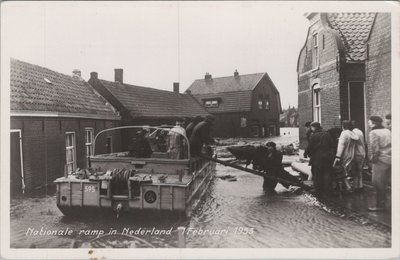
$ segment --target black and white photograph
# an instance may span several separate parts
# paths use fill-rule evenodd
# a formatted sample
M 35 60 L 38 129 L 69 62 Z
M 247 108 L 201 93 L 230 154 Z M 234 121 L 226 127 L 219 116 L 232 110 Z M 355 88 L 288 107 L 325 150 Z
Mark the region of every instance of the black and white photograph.
M 399 94 L 399 54 L 400 8 L 398 2 L 268 1 L 5 1 L 1 6 L 1 257 L 17 259 L 266 259 L 274 258 L 365 259 L 395 259 L 399 256 L 399 138 L 391 132 L 399 129 L 399 105 L 394 97 Z

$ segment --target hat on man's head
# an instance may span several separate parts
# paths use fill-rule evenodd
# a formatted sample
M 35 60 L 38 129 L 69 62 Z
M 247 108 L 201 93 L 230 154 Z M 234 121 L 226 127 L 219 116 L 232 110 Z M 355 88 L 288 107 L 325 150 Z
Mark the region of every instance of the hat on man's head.
M 310 126 L 313 127 L 317 128 L 321 128 L 321 124 L 318 122 L 315 121 L 311 123 Z
M 271 147 L 276 148 L 276 143 L 275 143 L 271 141 L 269 143 L 268 141 L 265 145 L 267 146 L 265 147 Z
M 383 120 L 381 117 L 377 116 L 372 116 L 368 119 L 371 120 L 372 123 L 377 124 L 382 124 Z

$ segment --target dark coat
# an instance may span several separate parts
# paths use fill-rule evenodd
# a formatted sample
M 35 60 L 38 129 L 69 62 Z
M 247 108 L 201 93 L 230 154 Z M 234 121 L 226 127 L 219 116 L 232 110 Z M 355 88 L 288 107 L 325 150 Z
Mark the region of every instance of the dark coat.
M 137 136 L 136 138 L 132 144 L 129 152 L 129 156 L 133 157 L 142 158 L 148 158 L 151 156 L 152 152 L 152 151 L 149 140 L 144 137 L 145 136 Z
M 310 137 L 310 140 L 306 149 L 305 152 L 312 160 L 313 161 L 317 159 L 324 159 L 331 158 L 334 156 L 335 150 L 335 144 L 331 136 L 328 132 L 324 131 L 320 130 L 316 130 Z
M 197 124 L 194 128 L 192 133 L 190 137 L 191 153 L 194 156 L 199 155 L 204 144 L 211 144 L 213 143 L 213 139 L 211 136 L 211 132 L 212 124 L 205 120 Z
M 186 130 L 186 136 L 190 139 L 192 134 L 195 127 L 199 122 L 191 121 L 193 122 L 190 122 L 187 126 L 185 130 Z

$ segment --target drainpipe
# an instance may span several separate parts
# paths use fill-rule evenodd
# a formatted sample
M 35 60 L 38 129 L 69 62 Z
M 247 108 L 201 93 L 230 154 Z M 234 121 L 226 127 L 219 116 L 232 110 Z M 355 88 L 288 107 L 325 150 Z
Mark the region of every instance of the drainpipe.
M 24 175 L 23 158 L 22 141 L 22 135 L 21 130 L 11 130 L 11 132 L 18 132 L 19 136 L 20 155 L 21 172 L 21 176 L 22 194 L 26 193 L 25 192 L 25 188 Z
M 25 189 L 24 174 L 23 158 L 22 141 L 22 135 L 21 130 L 17 131 L 19 132 L 19 136 L 20 152 L 21 168 L 21 169 L 22 191 L 23 195 L 25 193 Z

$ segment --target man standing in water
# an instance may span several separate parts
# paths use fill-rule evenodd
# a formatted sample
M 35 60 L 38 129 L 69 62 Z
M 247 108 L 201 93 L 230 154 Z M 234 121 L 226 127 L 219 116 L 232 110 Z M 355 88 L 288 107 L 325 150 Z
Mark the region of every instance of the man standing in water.
M 334 143 L 329 133 L 323 130 L 319 122 L 314 122 L 310 124 L 313 132 L 310 138 L 310 140 L 305 152 L 310 157 L 312 161 L 311 166 L 311 170 L 313 178 L 315 190 L 317 195 L 329 195 L 332 190 L 332 183 L 331 179 L 332 171 L 332 167 L 334 155 Z

